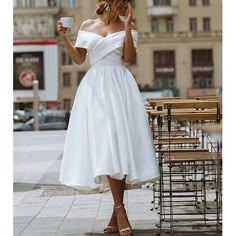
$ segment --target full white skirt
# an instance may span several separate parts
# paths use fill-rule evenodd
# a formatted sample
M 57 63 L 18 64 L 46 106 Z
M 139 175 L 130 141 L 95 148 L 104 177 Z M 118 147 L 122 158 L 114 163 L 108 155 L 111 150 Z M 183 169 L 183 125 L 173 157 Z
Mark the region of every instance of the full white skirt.
M 75 98 L 67 131 L 59 180 L 64 184 L 70 186 L 78 186 L 87 187 L 91 189 L 97 188 L 101 184 L 108 186 L 108 175 L 116 179 L 123 179 L 126 175 L 126 184 L 141 184 L 153 181 L 159 177 L 159 172 L 151 135 L 143 101 L 135 80 L 129 71 L 122 65 L 108 63 L 104 67 L 103 59 L 89 70 L 79 85 Z

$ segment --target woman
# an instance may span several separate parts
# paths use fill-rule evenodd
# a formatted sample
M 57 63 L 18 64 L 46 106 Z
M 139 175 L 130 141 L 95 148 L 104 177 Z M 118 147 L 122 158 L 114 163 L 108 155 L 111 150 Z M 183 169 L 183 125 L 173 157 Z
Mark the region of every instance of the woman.
M 143 102 L 136 83 L 131 74 L 123 64 L 131 62 L 136 55 L 137 39 L 138 35 L 132 19 L 132 8 L 129 0 L 97 0 L 97 7 L 96 12 L 99 17 L 94 20 L 90 19 L 82 23 L 77 38 L 75 45 L 71 44 L 66 34 L 66 29 L 59 20 L 58 25 L 58 31 L 73 61 L 79 65 L 83 63 L 88 55 L 91 67 L 83 79 L 78 88 L 71 113 L 65 144 L 60 176 L 60 180 L 63 184 L 71 186 L 85 186 L 92 189 L 97 187 L 101 184 L 109 184 L 114 202 L 114 209 L 108 226 L 104 229 L 104 233 L 118 232 L 122 235 L 132 235 L 132 229 L 127 217 L 123 202 L 123 198 L 126 185 L 149 182 L 155 180 L 159 177 L 159 173 L 148 122 Z

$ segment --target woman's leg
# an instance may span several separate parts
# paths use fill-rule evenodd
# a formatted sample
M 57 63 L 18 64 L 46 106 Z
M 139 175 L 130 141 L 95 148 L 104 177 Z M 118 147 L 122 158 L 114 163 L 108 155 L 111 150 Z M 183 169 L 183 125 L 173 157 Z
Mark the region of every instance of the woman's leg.
M 119 180 L 112 178 L 109 176 L 108 175 L 108 179 L 110 186 L 114 202 L 114 206 L 118 206 L 123 204 L 124 195 L 125 187 L 125 179 L 121 180 Z
M 125 210 L 123 201 L 124 197 L 125 185 L 125 179 L 121 180 L 114 179 L 110 177 L 108 177 L 108 179 L 110 186 L 114 202 L 114 209 L 113 214 L 114 216 L 115 214 L 120 233 L 120 235 L 131 235 L 131 227 L 127 217 L 126 211 Z
M 124 195 L 125 187 L 125 179 L 121 181 L 110 178 L 110 176 L 106 176 L 108 177 L 109 184 L 113 186 L 114 184 L 116 186 L 114 191 L 114 193 L 112 190 L 113 199 L 115 199 L 114 202 L 114 206 L 124 205 L 123 204 Z M 114 207 L 111 218 L 107 226 L 104 230 L 105 233 L 110 233 L 117 232 L 119 231 L 118 226 L 116 214 L 115 209 Z M 112 188 L 114 189 L 113 187 Z

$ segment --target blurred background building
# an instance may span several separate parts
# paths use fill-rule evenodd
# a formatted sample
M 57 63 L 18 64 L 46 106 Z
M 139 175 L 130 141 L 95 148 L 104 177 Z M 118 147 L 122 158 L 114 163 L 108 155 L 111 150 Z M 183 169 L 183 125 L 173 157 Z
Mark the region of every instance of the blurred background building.
M 220 95 L 222 88 L 222 0 L 133 0 L 133 17 L 139 32 L 139 41 L 137 58 L 128 67 L 135 78 L 140 89 L 143 93 L 152 91 L 167 96 L 176 96 L 187 97 L 197 95 Z M 95 11 L 95 0 L 14 0 L 14 98 L 15 108 L 23 108 L 32 102 L 33 97 L 31 83 L 34 78 L 39 79 L 40 99 L 46 107 L 70 110 L 78 85 L 89 68 L 88 62 L 79 66 L 73 63 L 57 33 L 57 21 L 63 16 L 72 16 L 75 24 L 69 33 L 69 37 L 74 44 L 80 24 L 88 18 L 96 18 Z

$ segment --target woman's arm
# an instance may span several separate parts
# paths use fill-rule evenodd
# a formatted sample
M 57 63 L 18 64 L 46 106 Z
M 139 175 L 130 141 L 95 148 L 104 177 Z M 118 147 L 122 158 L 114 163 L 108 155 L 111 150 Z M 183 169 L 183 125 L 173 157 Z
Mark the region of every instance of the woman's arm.
M 125 35 L 124 44 L 123 57 L 124 63 L 128 63 L 132 62 L 136 55 L 136 49 L 134 46 L 131 30 L 136 30 L 136 27 L 134 23 L 132 21 L 131 23 L 132 17 L 132 9 L 130 3 L 128 3 L 128 7 L 125 22 Z
M 66 33 L 67 29 L 63 27 L 62 22 L 60 21 L 58 21 L 58 32 L 70 56 L 75 63 L 80 65 L 84 62 L 86 58 L 87 50 L 83 48 L 77 48 L 73 46 Z M 83 27 L 83 23 L 82 26 L 80 27 Z

